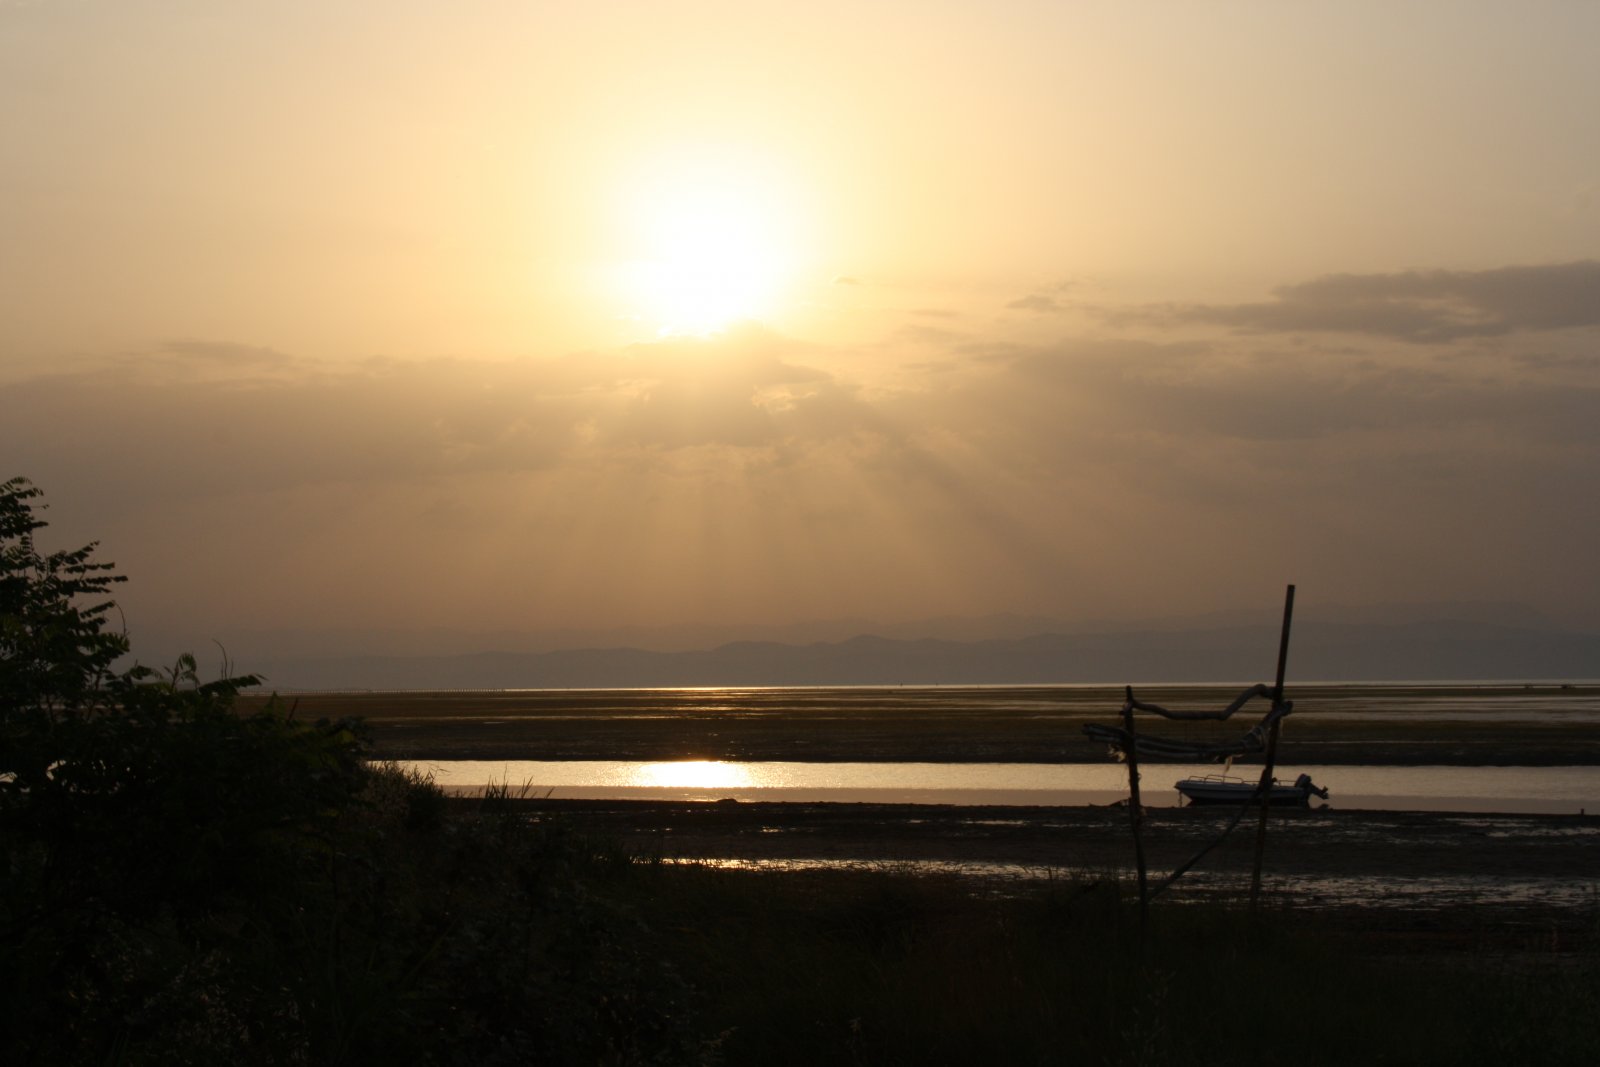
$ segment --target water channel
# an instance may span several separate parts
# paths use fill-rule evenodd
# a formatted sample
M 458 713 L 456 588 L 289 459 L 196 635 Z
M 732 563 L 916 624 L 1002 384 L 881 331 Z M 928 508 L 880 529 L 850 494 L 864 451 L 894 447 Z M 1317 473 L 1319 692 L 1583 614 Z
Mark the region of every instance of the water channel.
M 1126 770 L 1117 764 L 893 763 L 542 761 L 410 761 L 403 764 L 428 774 L 446 791 L 470 793 L 498 783 L 529 795 L 573 799 L 629 799 L 1066 806 L 1112 803 L 1127 796 Z M 1278 769 L 1279 780 L 1290 781 L 1303 772 L 1331 791 L 1329 806 L 1341 809 L 1576 814 L 1589 810 L 1600 812 L 1600 767 L 1294 766 Z M 1182 777 L 1217 773 L 1217 765 L 1156 764 L 1145 767 L 1140 783 L 1146 805 L 1175 807 L 1181 800 L 1172 784 Z M 1260 772 L 1242 766 L 1237 775 L 1252 779 Z

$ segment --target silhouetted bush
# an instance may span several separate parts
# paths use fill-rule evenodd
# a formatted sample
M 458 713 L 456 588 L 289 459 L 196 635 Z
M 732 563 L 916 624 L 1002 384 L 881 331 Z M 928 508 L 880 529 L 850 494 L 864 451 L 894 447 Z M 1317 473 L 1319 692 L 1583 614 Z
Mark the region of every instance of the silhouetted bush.
M 0 1061 L 18 1063 L 318 1063 L 679 1062 L 692 1056 L 681 1013 L 684 988 L 653 950 L 644 924 L 603 892 L 608 879 L 626 878 L 628 862 L 551 827 L 529 826 L 506 811 L 446 820 L 444 796 L 429 782 L 391 767 L 367 767 L 359 722 L 301 722 L 278 700 L 252 715 L 237 712 L 235 698 L 253 676 L 201 681 L 189 655 L 166 672 L 115 667 L 129 643 L 109 627 L 111 586 L 123 579 L 93 557 L 95 546 L 44 555 L 35 546 L 37 489 L 16 478 L 0 486 L 0 1012 Z

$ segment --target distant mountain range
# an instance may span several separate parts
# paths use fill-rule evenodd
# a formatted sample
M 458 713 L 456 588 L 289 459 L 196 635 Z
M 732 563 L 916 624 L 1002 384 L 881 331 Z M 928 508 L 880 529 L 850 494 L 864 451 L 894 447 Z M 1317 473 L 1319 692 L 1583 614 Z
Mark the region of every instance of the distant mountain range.
M 932 639 L 963 643 L 1040 636 L 1212 630 L 1278 624 L 1281 608 L 1277 602 L 1263 607 L 1196 614 L 1101 619 L 1008 613 L 893 620 L 842 617 L 779 623 L 683 623 L 670 625 L 518 630 L 486 630 L 417 626 L 382 628 L 300 626 L 270 629 L 226 624 L 216 626 L 140 627 L 133 635 L 138 653 L 164 663 L 181 651 L 203 652 L 218 641 L 243 662 L 325 659 L 336 657 L 431 656 L 470 654 L 487 650 L 533 653 L 580 649 L 626 648 L 660 652 L 702 651 L 741 641 L 802 645 L 845 641 L 861 634 L 907 641 Z M 1569 622 L 1551 619 L 1527 604 L 1487 601 L 1345 605 L 1302 599 L 1295 614 L 1298 622 L 1393 625 L 1414 623 L 1467 622 L 1541 630 L 1581 630 Z
M 506 651 L 437 655 L 295 656 L 251 661 L 247 668 L 266 675 L 269 686 L 281 689 L 588 688 L 809 685 L 931 685 L 1270 681 L 1275 665 L 1277 624 L 1039 634 L 978 640 L 868 636 L 800 644 L 742 640 L 703 650 L 662 651 L 623 647 L 531 652 Z M 1294 628 L 1289 665 L 1290 679 L 1317 681 L 1590 679 L 1600 677 L 1600 634 L 1458 619 L 1387 624 L 1364 622 L 1307 622 Z

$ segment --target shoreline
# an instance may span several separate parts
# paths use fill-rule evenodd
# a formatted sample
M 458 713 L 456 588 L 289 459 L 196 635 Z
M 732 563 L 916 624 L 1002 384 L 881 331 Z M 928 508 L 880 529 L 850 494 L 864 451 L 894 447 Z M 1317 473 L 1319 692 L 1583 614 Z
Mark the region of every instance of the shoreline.
M 614 840 L 650 860 L 741 868 L 795 870 L 873 866 L 962 876 L 976 882 L 1060 878 L 1132 879 L 1133 851 L 1126 805 L 1091 808 L 901 804 L 552 799 L 512 797 L 493 802 L 534 821 L 557 820 L 562 826 Z M 1600 816 L 1391 811 L 1275 810 L 1270 813 L 1265 874 L 1278 905 L 1316 910 L 1433 912 L 1467 905 L 1550 915 L 1592 914 L 1600 895 Z M 1184 861 L 1224 826 L 1229 811 L 1204 808 L 1151 809 L 1144 814 L 1144 841 L 1153 880 Z M 1232 899 L 1247 885 L 1255 835 L 1253 816 L 1174 890 L 1173 899 Z M 466 814 L 484 805 L 484 800 L 454 796 L 451 807 Z
M 304 696 L 298 714 L 367 719 L 376 760 L 880 763 L 1107 763 L 1106 750 L 1083 735 L 1086 722 L 1112 722 L 1123 698 L 1122 687 L 1016 687 L 1007 688 L 477 692 Z M 866 865 L 929 875 L 949 874 L 989 888 L 1022 878 L 1110 878 L 1128 886 L 1134 857 L 1126 806 L 910 803 L 804 800 L 599 799 L 518 797 L 493 800 L 528 819 L 554 821 L 662 862 L 791 871 Z M 1326 913 L 1355 927 L 1387 914 L 1403 925 L 1489 921 L 1591 924 L 1600 900 L 1600 815 L 1334 809 L 1272 811 L 1264 876 L 1276 906 Z M 1287 721 L 1277 760 L 1283 766 L 1600 766 L 1600 686 L 1475 684 L 1291 686 L 1296 711 Z M 1227 819 L 1228 809 L 1147 808 L 1145 843 L 1152 872 L 1158 875 L 1188 858 Z M 1254 842 L 1253 817 L 1169 895 L 1173 900 L 1234 900 L 1247 882 Z M 1229 686 L 1137 686 L 1140 697 L 1174 708 L 1214 707 L 1235 693 Z M 1257 720 L 1249 715 L 1223 723 L 1149 723 L 1151 732 L 1189 738 L 1237 735 Z M 486 802 L 461 795 L 448 803 L 463 814 Z M 1247 776 L 1259 759 L 1239 759 L 1233 766 Z

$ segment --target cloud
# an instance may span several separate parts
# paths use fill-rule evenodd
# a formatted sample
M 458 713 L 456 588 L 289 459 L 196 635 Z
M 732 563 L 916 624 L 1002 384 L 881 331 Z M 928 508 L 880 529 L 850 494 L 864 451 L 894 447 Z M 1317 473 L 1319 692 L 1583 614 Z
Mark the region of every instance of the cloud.
M 852 385 L 804 362 L 806 347 L 754 328 L 714 339 L 679 339 L 551 360 L 445 360 L 315 364 L 245 344 L 186 342 L 88 369 L 0 385 L 0 456 L 38 481 L 83 484 L 100 500 L 138 507 L 141 501 L 276 491 L 300 486 L 401 484 L 422 479 L 537 472 L 565 465 L 608 462 L 642 448 L 663 452 L 703 446 L 749 449 L 847 436 L 872 421 Z
M 1056 294 L 1060 294 L 1081 289 L 1083 283 L 1074 279 L 1066 279 L 1044 287 L 1032 293 L 1011 301 L 1005 305 L 1007 309 L 1014 310 L 1031 311 L 1043 314 L 1056 314 L 1068 311 L 1070 305 L 1059 300 Z
M 35 480 L 93 484 L 95 494 L 133 506 L 152 500 L 272 491 L 307 485 L 401 485 L 423 480 L 633 467 L 661 470 L 717 452 L 731 462 L 799 462 L 822 449 L 845 449 L 864 469 L 892 469 L 910 456 L 1025 472 L 1039 491 L 1057 480 L 1144 464 L 1141 481 L 1212 462 L 1216 480 L 1243 482 L 1280 461 L 1271 450 L 1332 446 L 1354 450 L 1377 478 L 1388 450 L 1399 446 L 1434 454 L 1448 467 L 1466 469 L 1464 445 L 1531 456 L 1555 450 L 1600 448 L 1600 389 L 1581 361 L 1503 361 L 1500 373 L 1480 359 L 1426 359 L 1403 347 L 1365 361 L 1305 348 L 1242 352 L 1236 342 L 1064 338 L 1052 344 L 983 344 L 963 335 L 922 327 L 895 334 L 899 376 L 876 377 L 869 362 L 758 330 L 712 339 L 678 339 L 550 360 L 447 360 L 320 365 L 260 356 L 277 369 L 271 378 L 257 374 L 253 346 L 212 343 L 185 353 L 201 366 L 190 373 L 167 358 L 0 386 L 0 453 Z
M 292 356 L 268 347 L 228 342 L 193 340 L 178 340 L 168 342 L 162 346 L 162 352 L 189 360 L 235 365 L 262 365 L 279 367 L 293 363 Z
M 893 336 L 898 341 L 913 345 L 943 346 L 959 340 L 966 336 L 961 331 L 945 327 L 915 323 L 900 327 Z
M 1333 274 L 1276 289 L 1272 301 L 1229 305 L 1171 305 L 1110 314 L 1114 320 L 1221 325 L 1249 333 L 1298 332 L 1347 332 L 1415 343 L 1432 343 L 1526 332 L 1600 326 L 1600 262 L 1588 260 L 1561 264 L 1507 267 L 1480 271 L 1421 271 L 1375 274 Z
M 1504 380 L 1482 375 L 1476 366 L 1455 367 L 1446 362 L 1350 361 L 1335 354 L 1320 357 L 1273 351 L 1243 360 L 1225 347 L 1195 342 L 1164 344 L 1126 339 L 1071 342 L 1019 352 L 995 379 L 1007 406 L 1039 405 L 1058 411 L 1071 410 L 1074 420 L 1094 433 L 1157 435 L 1191 450 L 1203 450 L 1220 441 L 1271 443 L 1318 439 L 1405 438 L 1421 446 L 1466 433 L 1514 449 L 1545 443 L 1565 443 L 1600 449 L 1600 387 L 1534 374 Z M 1551 372 L 1568 369 L 1559 364 L 1536 369 Z
M 249 345 L 220 343 L 0 386 L 0 455 L 52 494 L 98 516 L 83 529 L 173 585 L 171 604 L 208 602 L 206 588 L 250 560 L 245 586 L 263 611 L 289 615 L 288 589 L 317 604 L 325 595 L 433 610 L 505 598 L 506 576 L 550 617 L 625 614 L 649 600 L 728 617 L 757 617 L 767 604 L 802 614 L 884 601 L 930 608 L 1021 603 L 1054 587 L 1081 596 L 1150 594 L 1161 577 L 1186 582 L 1202 571 L 1220 583 L 1291 565 L 1308 580 L 1370 580 L 1380 557 L 1395 575 L 1437 569 L 1441 581 L 1476 575 L 1487 559 L 1572 558 L 1564 546 L 1593 542 L 1592 473 L 1600 459 L 1600 373 L 1582 362 L 1429 351 L 1394 342 L 1363 341 L 1364 358 L 1310 344 L 1060 336 L 1036 343 L 919 328 L 862 349 L 811 345 L 753 328 L 715 339 L 676 339 L 555 359 L 326 362 L 292 360 L 263 375 Z
M 1540 370 L 1554 370 L 1588 372 L 1600 370 L 1600 353 L 1595 352 L 1575 353 L 1557 353 L 1541 352 L 1515 354 L 1510 357 L 1512 362 Z
M 1042 313 L 1056 313 L 1065 309 L 1054 297 L 1044 294 L 1035 293 L 1013 300 L 1006 305 L 1007 309 L 1032 311 Z

